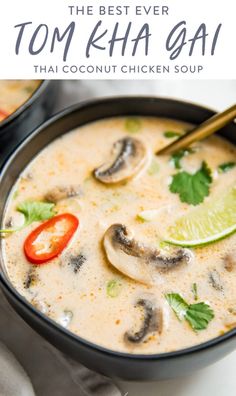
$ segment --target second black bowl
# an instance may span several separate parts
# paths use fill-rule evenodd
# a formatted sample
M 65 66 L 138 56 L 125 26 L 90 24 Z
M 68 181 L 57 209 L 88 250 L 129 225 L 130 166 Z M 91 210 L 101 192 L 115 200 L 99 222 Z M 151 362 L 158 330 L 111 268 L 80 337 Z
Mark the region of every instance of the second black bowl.
M 8 117 L 0 123 L 0 165 L 9 152 L 32 131 L 44 121 L 51 116 L 55 107 L 58 90 L 60 85 L 58 81 L 44 80 L 33 93 L 26 102 L 22 104 L 19 108 Z

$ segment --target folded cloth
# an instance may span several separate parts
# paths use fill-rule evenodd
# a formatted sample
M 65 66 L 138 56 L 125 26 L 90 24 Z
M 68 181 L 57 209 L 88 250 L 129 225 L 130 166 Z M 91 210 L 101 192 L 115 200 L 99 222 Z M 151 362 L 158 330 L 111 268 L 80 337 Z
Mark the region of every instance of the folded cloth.
M 4 344 L 0 343 L 0 396 L 35 396 L 35 394 L 30 380 L 28 376 L 22 367 L 11 352 L 8 350 Z
M 32 381 L 37 396 L 121 396 L 121 392 L 111 380 L 91 371 L 80 364 L 71 360 L 60 352 L 31 329 L 13 310 L 0 290 L 0 340 L 11 349 L 26 370 Z M 5 357 L 6 353 L 6 349 L 3 345 L 0 349 L 0 396 L 34 396 L 32 386 L 28 385 L 32 392 L 26 391 L 20 391 L 21 387 L 18 380 L 19 376 L 11 369 L 10 365 L 6 366 L 8 361 Z M 9 391 L 13 389 L 11 393 L 6 393 L 3 386 L 9 385 Z M 15 358 L 11 357 L 15 363 L 15 367 L 20 367 Z M 25 373 L 23 378 L 27 379 Z M 1 361 L 3 366 L 1 371 Z M 7 378 L 4 373 L 8 373 Z
M 61 353 L 54 348 L 53 347 L 53 352 L 57 355 L 57 359 L 61 361 L 64 366 L 70 373 L 72 379 L 74 383 L 78 384 L 85 394 L 87 396 L 121 396 L 121 392 L 115 384 L 108 378 L 96 373 L 92 371 L 80 364 L 70 359 L 66 356 Z

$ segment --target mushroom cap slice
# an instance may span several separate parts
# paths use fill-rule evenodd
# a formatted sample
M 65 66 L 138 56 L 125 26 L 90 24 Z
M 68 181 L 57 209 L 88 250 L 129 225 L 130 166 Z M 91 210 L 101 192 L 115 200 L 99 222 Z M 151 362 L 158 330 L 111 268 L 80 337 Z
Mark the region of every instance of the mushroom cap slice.
M 175 249 L 169 256 L 162 254 L 162 252 L 154 248 L 145 245 L 135 240 L 129 233 L 125 225 L 121 224 L 112 224 L 105 233 L 103 242 L 107 257 L 110 263 L 118 270 L 132 279 L 145 284 L 153 284 L 155 279 L 155 275 L 172 270 L 189 261 L 190 257 L 185 249 Z
M 153 298 L 145 297 L 141 297 L 143 298 L 139 298 L 135 304 L 135 307 L 139 307 L 143 308 L 144 313 L 143 318 L 143 322 L 139 330 L 135 332 L 131 331 L 127 331 L 124 336 L 124 340 L 133 343 L 139 343 L 143 341 L 149 333 L 153 332 L 157 332 L 161 334 L 163 326 L 163 318 L 162 309 L 158 308 Z
M 148 157 L 147 150 L 145 146 L 140 140 L 130 137 L 126 137 L 121 139 L 114 143 L 115 159 L 95 169 L 93 173 L 96 179 L 103 183 L 108 184 L 119 183 L 125 181 L 138 173 L 146 163 Z
M 75 186 L 70 185 L 66 186 L 57 186 L 48 191 L 44 198 L 45 198 L 45 200 L 49 202 L 56 203 L 60 201 L 65 199 L 70 198 L 81 195 L 82 193 L 81 187 L 79 186 Z

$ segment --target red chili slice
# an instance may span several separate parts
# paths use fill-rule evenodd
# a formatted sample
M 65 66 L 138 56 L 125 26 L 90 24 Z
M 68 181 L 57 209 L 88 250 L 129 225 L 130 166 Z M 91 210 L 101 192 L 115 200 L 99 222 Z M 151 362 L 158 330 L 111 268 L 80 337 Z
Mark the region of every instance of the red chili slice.
M 42 264 L 58 256 L 65 248 L 71 239 L 73 235 L 77 229 L 79 224 L 79 220 L 72 214 L 67 213 L 65 214 L 58 215 L 45 222 L 32 231 L 26 239 L 24 243 L 24 251 L 25 255 L 29 262 L 36 264 Z
M 0 109 L 0 120 L 2 120 L 9 116 L 9 113 L 6 112 L 2 109 Z

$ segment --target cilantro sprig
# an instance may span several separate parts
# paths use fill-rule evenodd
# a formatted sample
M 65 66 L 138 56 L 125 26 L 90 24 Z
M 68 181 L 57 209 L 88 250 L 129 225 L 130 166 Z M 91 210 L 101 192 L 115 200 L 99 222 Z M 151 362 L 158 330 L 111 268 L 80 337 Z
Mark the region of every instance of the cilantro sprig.
M 206 329 L 209 323 L 214 317 L 214 313 L 210 306 L 203 302 L 199 302 L 201 303 L 197 303 L 189 305 L 187 310 L 186 313 L 185 318 L 189 323 L 193 330 L 202 330 Z
M 176 169 L 181 169 L 181 159 L 190 154 L 193 154 L 195 151 L 191 148 L 187 148 L 178 151 L 172 154 L 171 159 L 171 161 L 174 165 Z
M 55 215 L 54 210 L 55 204 L 53 203 L 44 202 L 40 201 L 24 201 L 24 202 L 18 205 L 17 210 L 22 213 L 25 217 L 25 221 L 24 226 L 26 226 L 32 223 L 32 222 L 45 220 L 49 219 Z
M 188 309 L 188 305 L 180 295 L 176 293 L 169 293 L 171 294 L 166 294 L 165 297 L 170 306 L 175 313 L 178 319 L 181 320 L 185 317 L 187 309 Z
M 173 131 L 165 131 L 164 133 L 164 137 L 168 138 L 168 139 L 176 137 L 180 137 L 181 135 L 181 133 Z
M 214 318 L 214 312 L 210 306 L 204 302 L 201 302 L 193 304 L 189 304 L 177 293 L 171 293 L 165 295 L 166 300 L 175 313 L 178 319 L 182 321 L 184 319 L 187 321 L 193 330 L 197 331 L 206 329 L 211 320 Z
M 193 174 L 191 174 L 185 171 L 181 171 L 173 176 L 172 181 L 169 187 L 171 192 L 179 194 L 179 199 L 183 202 L 194 205 L 197 205 L 203 202 L 205 197 L 209 196 L 210 186 L 212 182 L 211 170 L 210 169 L 205 161 L 203 161 L 200 169 Z
M 223 163 L 218 166 L 218 169 L 219 173 L 225 173 L 229 171 L 235 167 L 236 166 L 236 162 L 233 161 L 229 162 Z
M 23 214 L 24 216 L 24 221 L 23 225 L 17 228 L 13 229 L 4 229 L 0 230 L 0 233 L 10 233 L 21 230 L 22 229 L 28 226 L 33 222 L 47 220 L 51 218 L 55 215 L 55 211 L 54 210 L 55 204 L 46 202 L 38 201 L 24 201 L 17 206 L 17 211 Z

